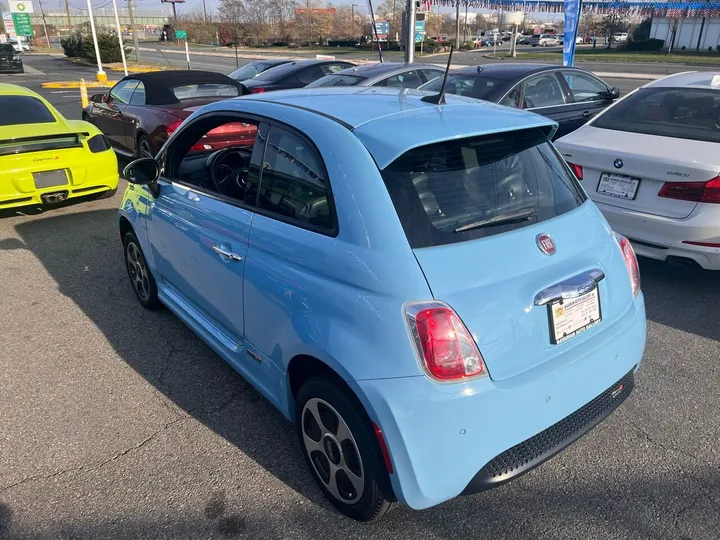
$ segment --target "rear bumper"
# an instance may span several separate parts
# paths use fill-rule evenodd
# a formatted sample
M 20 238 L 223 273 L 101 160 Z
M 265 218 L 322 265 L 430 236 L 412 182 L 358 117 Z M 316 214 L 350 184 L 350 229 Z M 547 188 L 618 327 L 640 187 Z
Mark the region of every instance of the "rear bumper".
M 714 243 L 720 244 L 720 204 L 699 203 L 687 218 L 679 219 L 651 215 L 610 206 L 595 202 L 614 231 L 630 239 L 637 254 L 641 256 L 665 261 L 670 257 L 679 257 L 693 260 L 707 270 L 720 270 L 720 247 L 708 247 L 686 244 L 682 241 Z
M 43 188 L 39 189 L 35 187 L 33 172 L 39 172 L 31 168 L 0 170 L 0 210 L 25 206 L 44 204 L 43 195 L 64 192 L 67 199 L 77 198 L 117 189 L 119 180 L 117 165 L 117 159 L 111 149 L 98 154 L 91 154 L 84 162 L 81 157 L 75 161 L 79 164 L 62 167 L 68 172 L 68 184 Z M 37 169 L 49 169 L 45 166 Z
M 537 434 L 552 432 L 553 427 L 564 422 L 576 422 L 578 414 L 586 415 L 583 408 L 608 391 L 613 392 L 619 382 L 640 363 L 644 351 L 646 323 L 643 298 L 640 294 L 625 314 L 593 339 L 534 369 L 501 382 L 488 378 L 457 384 L 437 384 L 423 376 L 417 377 L 353 382 L 354 389 L 363 401 L 372 419 L 381 427 L 390 451 L 394 472 L 391 476 L 395 492 L 399 499 L 414 509 L 427 508 L 462 494 L 499 485 L 538 465 L 578 438 L 608 415 L 621 401 L 619 393 L 618 400 L 571 431 L 567 436 L 537 449 L 527 469 L 517 473 L 488 479 L 489 471 L 502 472 L 497 465 L 515 450 L 531 444 Z

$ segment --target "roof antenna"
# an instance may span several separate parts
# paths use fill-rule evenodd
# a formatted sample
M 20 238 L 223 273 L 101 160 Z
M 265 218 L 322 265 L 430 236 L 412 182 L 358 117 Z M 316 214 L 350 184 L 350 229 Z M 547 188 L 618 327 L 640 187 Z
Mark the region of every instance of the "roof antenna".
M 379 58 L 380 63 L 384 63 L 383 62 L 382 50 L 377 29 L 377 24 L 374 16 L 372 4 L 372 0 L 368 0 L 368 2 L 371 18 L 371 41 L 374 35 L 378 48 Z
M 446 104 L 445 97 L 445 88 L 449 71 L 450 69 L 451 61 L 454 48 L 454 44 L 451 44 L 446 70 L 443 76 L 442 85 L 439 93 L 435 95 L 431 95 L 421 98 L 421 101 L 438 105 Z

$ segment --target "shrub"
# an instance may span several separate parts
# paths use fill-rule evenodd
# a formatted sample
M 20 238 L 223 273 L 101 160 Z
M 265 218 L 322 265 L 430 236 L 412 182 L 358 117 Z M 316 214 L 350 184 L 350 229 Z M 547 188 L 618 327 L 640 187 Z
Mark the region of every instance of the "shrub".
M 61 40 L 61 45 L 66 56 L 71 58 L 82 57 L 82 46 L 83 38 L 80 33 L 74 33 L 68 37 Z
M 636 51 L 658 51 L 663 48 L 664 44 L 664 40 L 653 38 L 649 38 L 651 39 L 636 40 L 628 43 L 626 47 L 627 50 Z

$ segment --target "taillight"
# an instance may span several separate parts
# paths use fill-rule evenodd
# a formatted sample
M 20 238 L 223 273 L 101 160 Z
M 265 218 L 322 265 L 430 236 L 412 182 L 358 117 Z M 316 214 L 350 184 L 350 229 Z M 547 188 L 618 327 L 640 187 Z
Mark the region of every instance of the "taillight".
M 660 197 L 698 202 L 715 203 L 720 204 L 720 175 L 706 182 L 667 182 L 663 185 L 658 194 Z
M 483 358 L 468 330 L 455 312 L 441 301 L 409 305 L 406 309 L 406 316 L 415 343 L 416 349 L 428 374 L 435 379 L 441 381 L 456 381 L 488 375 Z
M 567 162 L 568 165 L 575 175 L 578 180 L 583 180 L 583 170 L 581 166 L 573 163 Z
M 253 88 L 251 91 L 252 94 L 264 93 L 265 91 L 265 89 L 263 88 Z
M 182 120 L 179 120 L 168 125 L 167 130 L 168 135 L 170 135 L 179 128 L 182 123 Z
M 629 240 L 623 236 L 615 233 L 615 239 L 621 251 L 630 279 L 633 296 L 636 297 L 640 290 L 640 274 L 638 262 L 633 248 Z

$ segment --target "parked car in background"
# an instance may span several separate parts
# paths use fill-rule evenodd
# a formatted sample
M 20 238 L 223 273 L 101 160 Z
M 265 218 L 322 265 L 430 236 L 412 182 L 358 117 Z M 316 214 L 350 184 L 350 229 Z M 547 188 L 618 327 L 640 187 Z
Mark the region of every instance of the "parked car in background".
M 310 84 L 305 88 L 312 88 L 346 86 L 364 86 L 410 88 L 415 89 L 429 81 L 443 74 L 445 69 L 425 63 L 382 62 L 366 64 L 342 70 L 336 73 L 328 75 Z
M 489 47 L 497 46 L 502 44 L 502 40 L 497 36 L 489 36 L 491 37 L 486 37 L 482 42 L 482 46 Z
M 557 141 L 557 145 L 592 199 L 603 213 L 614 230 L 628 237 L 640 255 L 662 260 L 690 263 L 711 270 L 720 270 L 720 71 L 680 73 L 647 84 L 618 102 L 577 131 Z
M 611 40 L 613 42 L 619 43 L 623 43 L 627 42 L 628 38 L 628 33 L 626 32 L 622 32 L 624 33 L 616 33 L 612 35 Z
M 356 64 L 345 61 L 329 60 L 299 60 L 286 63 L 266 71 L 243 83 L 251 93 L 260 93 L 278 90 L 302 88 L 323 77 L 352 67 Z
M 620 92 L 592 74 L 579 68 L 562 67 L 554 65 L 534 64 L 491 64 L 463 68 L 450 72 L 446 86 L 446 92 L 495 102 L 511 107 L 529 110 L 548 117 L 558 122 L 559 126 L 556 137 L 562 136 L 575 130 L 609 105 L 620 96 Z M 442 81 L 437 79 L 424 85 L 419 89 L 434 92 L 439 91 Z
M 446 104 L 414 90 L 385 88 L 335 88 L 248 96 L 207 105 L 185 121 L 156 158 L 137 160 L 125 170 L 130 184 L 117 217 L 130 283 L 140 304 L 151 310 L 166 305 L 295 424 L 303 457 L 320 490 L 339 511 L 356 520 L 377 520 L 400 501 L 418 510 L 455 497 L 499 486 L 530 471 L 584 435 L 619 406 L 631 392 L 645 344 L 645 311 L 637 264 L 629 241 L 611 231 L 548 139 L 557 125 L 545 117 L 450 95 Z M 254 124 L 256 137 L 251 148 L 188 153 L 205 134 L 228 123 Z
M 516 43 L 519 45 L 530 45 L 530 42 L 531 36 L 525 35 L 519 35 L 518 34 Z
M 18 38 L 14 38 L 10 40 L 10 41 L 15 51 L 21 53 L 25 51 L 31 51 L 30 46 L 28 41 L 22 40 L 18 40 Z
M 200 106 L 216 101 L 239 96 L 245 92 L 243 85 L 227 76 L 213 72 L 179 70 L 175 71 L 162 71 L 129 75 L 117 83 L 109 92 L 92 96 L 90 104 L 83 110 L 83 119 L 95 125 L 105 133 L 117 153 L 126 156 L 154 156 L 172 132 L 176 130 L 185 119 Z M 246 127 L 234 124 L 220 133 L 209 134 L 202 143 L 212 148 L 219 148 L 242 140 Z
M 0 72 L 24 73 L 24 68 L 21 55 L 11 44 L 6 43 L 4 44 L 0 44 Z
M 556 34 L 533 34 L 530 39 L 530 43 L 533 47 L 540 46 L 544 47 L 551 46 L 559 46 L 560 42 Z
M 227 75 L 229 77 L 238 81 L 243 82 L 253 78 L 261 73 L 283 64 L 293 61 L 289 59 L 271 59 L 269 60 L 264 60 L 254 61 L 238 68 Z
M 46 99 L 26 88 L 9 84 L 0 84 L 0 172 L 0 209 L 15 208 L 31 205 L 54 204 L 81 197 L 103 198 L 112 196 L 116 191 L 119 177 L 116 158 L 106 138 L 98 128 L 84 121 L 65 119 Z

